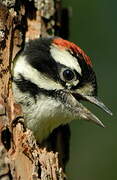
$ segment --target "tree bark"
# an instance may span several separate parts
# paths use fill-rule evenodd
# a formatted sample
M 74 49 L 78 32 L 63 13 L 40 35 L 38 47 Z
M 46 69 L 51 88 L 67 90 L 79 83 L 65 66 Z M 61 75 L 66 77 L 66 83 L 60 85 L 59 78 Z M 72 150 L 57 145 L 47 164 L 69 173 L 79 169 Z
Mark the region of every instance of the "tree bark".
M 12 66 L 12 62 L 16 54 L 23 48 L 26 41 L 42 36 L 62 35 L 63 28 L 61 19 L 62 15 L 61 2 L 60 0 L 56 1 L 52 0 L 10 0 L 2 0 L 0 3 L 0 180 L 6 180 L 10 179 L 15 180 L 35 180 L 39 179 L 44 180 L 60 180 L 67 179 L 64 172 L 66 163 L 69 156 L 69 141 L 70 135 L 69 126 L 61 127 L 54 131 L 49 140 L 50 143 L 49 148 L 46 144 L 42 145 L 37 145 L 36 141 L 32 133 L 29 129 L 25 129 L 23 125 L 23 116 L 21 108 L 18 104 L 15 104 L 14 98 L 12 93 L 11 78 L 12 80 L 11 70 Z M 65 34 L 62 36 L 67 38 L 68 34 L 66 30 L 66 36 Z M 66 153 L 66 159 L 64 156 Z

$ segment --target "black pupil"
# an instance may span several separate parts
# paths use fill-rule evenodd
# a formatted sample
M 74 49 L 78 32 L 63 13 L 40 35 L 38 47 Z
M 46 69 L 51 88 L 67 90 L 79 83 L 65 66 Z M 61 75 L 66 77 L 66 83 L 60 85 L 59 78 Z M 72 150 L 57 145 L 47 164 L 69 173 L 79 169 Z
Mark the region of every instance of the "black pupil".
M 65 80 L 69 81 L 73 80 L 74 76 L 74 74 L 71 70 L 68 69 L 64 70 L 63 75 L 63 76 L 65 79 Z

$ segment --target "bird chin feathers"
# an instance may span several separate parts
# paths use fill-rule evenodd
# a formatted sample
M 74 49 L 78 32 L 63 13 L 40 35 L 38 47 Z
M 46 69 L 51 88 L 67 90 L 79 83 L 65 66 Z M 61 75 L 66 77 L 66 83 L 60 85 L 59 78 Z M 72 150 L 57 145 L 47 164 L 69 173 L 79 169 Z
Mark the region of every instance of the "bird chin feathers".
M 71 120 L 75 119 L 75 117 L 74 115 L 66 105 L 60 101 L 55 99 L 51 97 L 45 97 L 44 95 L 40 95 L 38 98 L 40 99 L 35 103 L 34 103 L 29 107 L 23 106 L 22 110 L 23 109 L 25 121 L 26 127 L 27 127 L 32 130 L 37 141 L 40 143 L 47 138 L 52 131 L 59 126 L 62 125 L 69 123 Z

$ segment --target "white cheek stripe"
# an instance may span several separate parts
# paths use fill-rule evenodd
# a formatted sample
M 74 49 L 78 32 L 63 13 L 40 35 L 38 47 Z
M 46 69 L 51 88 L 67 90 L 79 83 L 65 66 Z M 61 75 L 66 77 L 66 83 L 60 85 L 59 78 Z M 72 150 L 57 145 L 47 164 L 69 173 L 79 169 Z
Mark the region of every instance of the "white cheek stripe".
M 81 76 L 81 69 L 79 64 L 76 58 L 72 56 L 69 52 L 63 49 L 60 49 L 59 47 L 52 45 L 50 50 L 51 54 L 55 61 L 60 63 L 72 69 L 75 69 Z
M 59 89 L 63 89 L 63 86 L 62 85 L 47 77 L 34 68 L 26 61 L 26 57 L 24 56 L 20 56 L 18 60 L 16 60 L 16 61 L 13 72 L 14 77 L 18 79 L 19 77 L 20 79 L 19 74 L 19 73 L 23 75 L 25 79 L 29 80 L 33 83 L 40 87 L 41 88 L 48 89 L 46 90 Z

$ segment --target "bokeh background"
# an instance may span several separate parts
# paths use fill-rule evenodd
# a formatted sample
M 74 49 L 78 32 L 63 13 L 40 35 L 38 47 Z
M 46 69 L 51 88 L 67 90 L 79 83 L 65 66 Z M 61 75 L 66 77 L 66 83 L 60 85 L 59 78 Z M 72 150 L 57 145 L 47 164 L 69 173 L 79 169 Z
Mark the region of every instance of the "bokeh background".
M 111 109 L 113 113 L 112 117 L 108 115 L 93 105 L 86 104 L 103 122 L 107 127 L 103 129 L 93 124 L 82 121 L 73 121 L 70 126 L 71 126 L 72 135 L 71 136 L 70 159 L 69 163 L 67 167 L 67 173 L 69 177 L 68 180 L 117 180 L 117 115 L 116 111 L 117 107 L 117 1 L 115 0 L 63 0 L 63 7 L 67 7 L 72 9 L 70 20 L 70 35 L 69 39 L 77 44 L 84 49 L 86 53 L 90 56 L 93 62 L 93 66 L 97 76 L 98 84 L 98 88 L 99 96 L 107 106 Z

